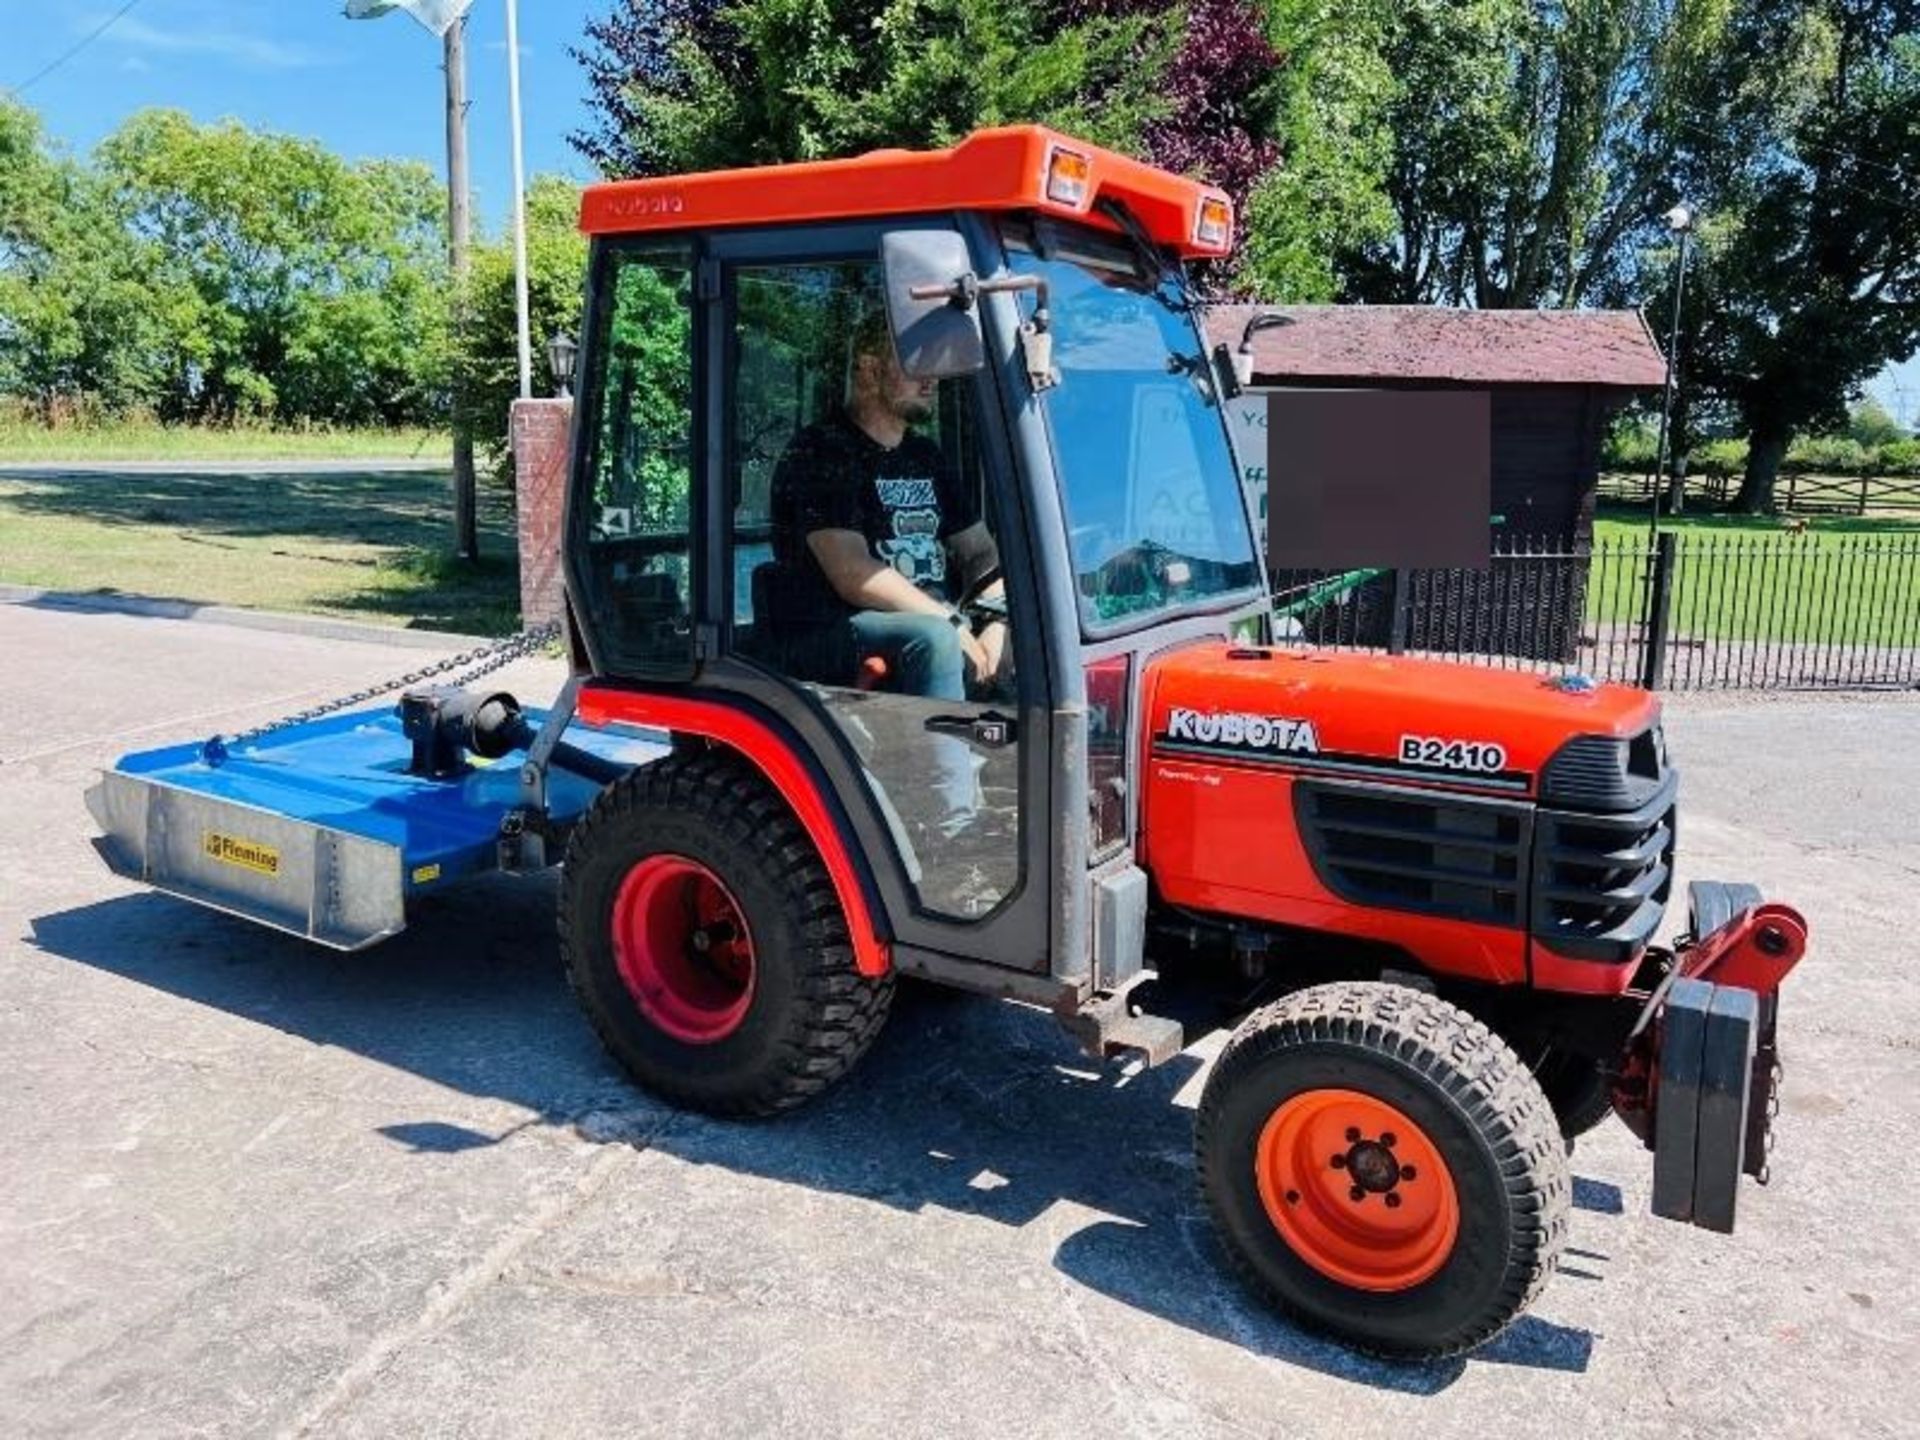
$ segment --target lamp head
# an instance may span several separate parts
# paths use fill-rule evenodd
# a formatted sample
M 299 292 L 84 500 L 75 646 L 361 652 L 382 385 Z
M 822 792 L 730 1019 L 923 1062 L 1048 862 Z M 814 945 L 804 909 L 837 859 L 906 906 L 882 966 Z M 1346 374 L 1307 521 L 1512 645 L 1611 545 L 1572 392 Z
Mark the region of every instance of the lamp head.
M 547 345 L 547 356 L 554 381 L 557 397 L 570 398 L 578 351 L 577 342 L 568 334 L 561 332 L 553 336 Z

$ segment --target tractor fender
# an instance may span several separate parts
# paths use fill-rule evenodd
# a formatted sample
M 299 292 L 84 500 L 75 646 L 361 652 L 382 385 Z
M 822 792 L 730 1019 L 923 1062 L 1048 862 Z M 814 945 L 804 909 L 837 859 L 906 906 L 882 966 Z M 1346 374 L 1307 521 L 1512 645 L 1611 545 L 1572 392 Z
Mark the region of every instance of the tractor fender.
M 591 684 L 582 687 L 576 713 L 586 725 L 622 724 L 663 729 L 677 736 L 695 736 L 726 747 L 751 763 L 786 801 L 820 854 L 847 922 L 857 969 L 863 976 L 877 979 L 891 969 L 890 942 L 876 920 L 880 911 L 869 895 L 865 873 L 849 838 L 848 828 L 812 769 L 775 725 L 734 703 Z

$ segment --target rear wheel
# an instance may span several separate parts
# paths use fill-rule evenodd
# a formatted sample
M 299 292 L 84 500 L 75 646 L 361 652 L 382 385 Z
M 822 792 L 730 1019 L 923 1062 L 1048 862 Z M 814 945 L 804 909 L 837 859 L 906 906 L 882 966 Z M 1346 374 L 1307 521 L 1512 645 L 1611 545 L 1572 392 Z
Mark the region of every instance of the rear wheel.
M 858 974 L 836 894 L 815 849 L 782 801 L 752 769 L 724 755 L 672 756 L 635 772 L 605 790 L 577 828 L 567 848 L 560 911 L 561 948 L 571 983 L 607 1048 L 642 1085 L 675 1103 L 721 1115 L 764 1115 L 791 1108 L 819 1093 L 851 1068 L 879 1032 L 892 996 L 892 976 L 871 979 Z
M 1367 1350 L 1404 1357 L 1441 1357 L 1480 1345 L 1510 1323 L 1546 1283 L 1564 1239 L 1571 1186 L 1555 1113 L 1526 1067 L 1503 1042 L 1465 1012 L 1431 995 L 1381 983 L 1342 983 L 1300 991 L 1252 1015 L 1231 1038 L 1204 1090 L 1196 1128 L 1196 1158 L 1203 1195 L 1231 1258 L 1256 1287 L 1293 1316 Z

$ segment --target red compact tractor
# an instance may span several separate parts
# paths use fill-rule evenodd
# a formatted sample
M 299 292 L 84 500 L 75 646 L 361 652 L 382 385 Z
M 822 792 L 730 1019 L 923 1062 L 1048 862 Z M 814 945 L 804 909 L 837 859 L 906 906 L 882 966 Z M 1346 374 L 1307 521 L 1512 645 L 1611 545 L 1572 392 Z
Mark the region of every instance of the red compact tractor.
M 1764 1176 L 1775 1100 L 1777 988 L 1807 944 L 1802 918 L 1743 885 L 1694 883 L 1682 940 L 1654 943 L 1673 884 L 1676 787 L 1654 698 L 1636 689 L 1397 657 L 1319 653 L 1275 642 L 1263 560 L 1222 417 L 1234 365 L 1204 342 L 1183 263 L 1228 252 L 1234 216 L 1220 192 L 1039 128 L 985 130 L 950 150 L 596 185 L 582 207 L 593 245 L 564 551 L 574 681 L 545 718 L 495 698 L 412 692 L 399 707 L 123 762 L 93 797 L 111 863 L 158 886 L 349 948 L 400 929 L 407 899 L 464 871 L 564 860 L 560 929 L 570 979 L 605 1045 L 649 1091 L 719 1116 L 768 1116 L 816 1097 L 850 1070 L 883 1026 L 900 975 L 1047 1007 L 1094 1053 L 1171 1057 L 1200 1025 L 1232 1027 L 1198 1107 L 1195 1168 L 1229 1255 L 1255 1287 L 1298 1319 L 1380 1353 L 1436 1357 L 1474 1347 L 1505 1327 L 1546 1284 L 1566 1235 L 1572 1138 L 1616 1112 L 1652 1150 L 1656 1213 L 1727 1230 L 1741 1174 Z M 378 802 L 348 804 L 355 777 L 378 777 Z

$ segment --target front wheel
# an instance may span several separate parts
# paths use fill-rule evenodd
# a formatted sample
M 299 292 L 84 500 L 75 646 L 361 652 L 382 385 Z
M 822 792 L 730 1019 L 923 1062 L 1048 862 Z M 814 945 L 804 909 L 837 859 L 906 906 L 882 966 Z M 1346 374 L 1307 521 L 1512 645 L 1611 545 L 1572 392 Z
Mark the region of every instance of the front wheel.
M 1612 1082 L 1605 1068 L 1600 1062 L 1554 1047 L 1548 1047 L 1534 1066 L 1535 1077 L 1554 1109 L 1560 1129 L 1569 1149 L 1578 1138 L 1596 1128 L 1613 1114 Z
M 642 1085 L 674 1103 L 720 1115 L 765 1115 L 792 1108 L 826 1088 L 853 1066 L 881 1030 L 892 997 L 893 977 L 867 978 L 856 970 L 845 920 L 820 857 L 783 801 L 749 767 L 724 755 L 668 758 L 634 772 L 603 791 L 569 840 L 560 910 L 561 950 L 573 988 L 606 1047 Z
M 1255 1013 L 1235 1031 L 1204 1089 L 1196 1127 L 1196 1159 L 1203 1197 L 1235 1266 L 1284 1311 L 1363 1349 L 1399 1357 L 1430 1358 L 1459 1353 L 1493 1338 L 1529 1304 L 1553 1271 L 1565 1234 L 1572 1187 L 1555 1113 L 1527 1068 L 1499 1038 L 1466 1013 L 1433 995 L 1379 983 L 1340 983 L 1303 990 Z

